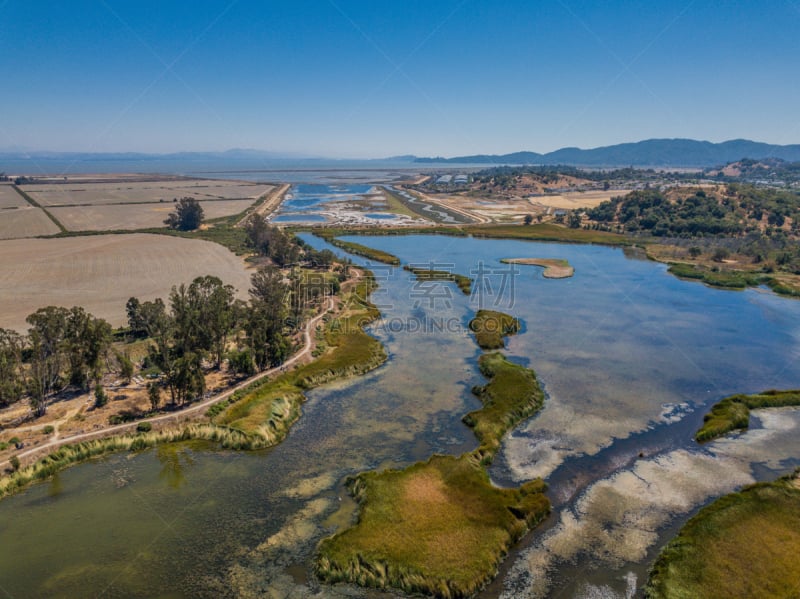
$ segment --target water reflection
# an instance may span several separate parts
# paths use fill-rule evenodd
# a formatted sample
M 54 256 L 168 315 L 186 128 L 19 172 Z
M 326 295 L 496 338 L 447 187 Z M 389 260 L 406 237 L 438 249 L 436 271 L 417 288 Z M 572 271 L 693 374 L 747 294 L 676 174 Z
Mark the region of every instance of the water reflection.
M 621 250 L 600 247 L 418 236 L 354 239 L 417 263 L 437 262 L 468 276 L 480 264 L 499 269 L 503 257 L 567 258 L 576 269 L 573 279 L 544 280 L 539 269 L 524 269 L 516 279 L 513 305 L 496 306 L 524 320 L 525 331 L 510 341 L 507 353 L 535 369 L 549 396 L 542 413 L 509 435 L 491 473 L 496 481 L 511 484 L 537 475 L 549 478 L 558 510 L 549 531 L 531 534 L 485 597 L 522 590 L 532 595 L 563 590 L 569 596 L 613 592 L 625 596 L 634 579 L 640 583 L 659 544 L 702 503 L 741 484 L 790 469 L 799 453 L 796 412 L 780 411 L 757 414 L 750 432 L 697 449 L 690 437 L 708 404 L 730 393 L 798 386 L 800 375 L 800 304 L 758 291 L 724 292 L 677 280 L 653 262 L 627 259 Z M 410 274 L 395 267 L 379 278 L 384 318 L 370 329 L 386 346 L 390 362 L 367 376 L 313 390 L 286 442 L 270 450 L 250 453 L 218 452 L 206 446 L 170 446 L 138 454 L 121 454 L 68 469 L 55 481 L 0 502 L 0 585 L 12 596 L 82 596 L 88 587 L 109 596 L 366 596 L 374 593 L 345 586 L 320 590 L 308 568 L 318 540 L 350 522 L 356 510 L 343 485 L 344 477 L 366 469 L 403 466 L 436 453 L 458 454 L 475 447 L 475 439 L 460 418 L 479 404 L 468 389 L 480 381 L 476 366 L 478 350 L 463 326 L 429 331 L 417 324 L 447 318 L 464 326 L 479 302 L 454 290 L 444 304 L 421 302 Z M 305 237 L 313 246 L 326 247 L 318 238 Z

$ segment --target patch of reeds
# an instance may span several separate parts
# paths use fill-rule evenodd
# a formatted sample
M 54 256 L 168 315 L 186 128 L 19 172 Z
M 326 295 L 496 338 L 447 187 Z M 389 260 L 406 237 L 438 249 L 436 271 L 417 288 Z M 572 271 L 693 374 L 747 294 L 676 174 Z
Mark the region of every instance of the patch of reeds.
M 725 398 L 713 406 L 710 412 L 704 416 L 704 423 L 694 436 L 698 442 L 708 442 L 734 430 L 743 430 L 749 428 L 750 410 L 763 408 L 776 407 L 796 406 L 800 405 L 800 390 L 770 390 L 759 394 L 747 395 L 738 394 Z

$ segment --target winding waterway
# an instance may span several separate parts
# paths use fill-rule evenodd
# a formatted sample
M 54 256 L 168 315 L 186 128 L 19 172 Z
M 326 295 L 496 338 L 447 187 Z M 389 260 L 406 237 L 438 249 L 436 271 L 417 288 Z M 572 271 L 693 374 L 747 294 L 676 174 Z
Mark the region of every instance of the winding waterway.
M 791 471 L 800 456 L 800 410 L 761 411 L 749 432 L 699 448 L 691 439 L 707 405 L 730 393 L 800 386 L 800 303 L 757 290 L 726 292 L 675 279 L 660 265 L 604 247 L 429 236 L 353 238 L 399 256 L 403 261 L 478 276 L 481 293 L 468 299 L 455 288 L 420 284 L 401 269 L 374 265 L 381 288 L 374 297 L 385 318 L 371 328 L 390 353 L 389 362 L 370 375 L 312 391 L 301 418 L 283 444 L 264 452 L 228 453 L 201 444 L 167 446 L 136 454 L 121 454 L 71 468 L 54 479 L 0 502 L 0 590 L 10 597 L 83 596 L 355 596 L 378 595 L 348 586 L 318 588 L 309 567 L 318 539 L 351 521 L 355 507 L 343 489 L 343 478 L 360 470 L 405 465 L 439 452 L 457 454 L 476 446 L 472 434 L 459 419 L 478 405 L 468 389 L 480 380 L 476 366 L 478 351 L 464 327 L 478 305 L 512 313 L 523 320 L 526 328 L 509 342 L 508 354 L 535 369 L 549 396 L 544 410 L 509 436 L 491 474 L 499 485 L 541 476 L 548 480 L 555 511 L 548 523 L 525 538 L 483 596 L 624 596 L 640 585 L 657 549 L 698 507 L 740 485 Z M 566 258 L 576 268 L 573 279 L 545 280 L 538 267 L 502 265 L 498 260 L 511 257 Z M 325 247 L 322 241 L 306 235 L 312 246 Z

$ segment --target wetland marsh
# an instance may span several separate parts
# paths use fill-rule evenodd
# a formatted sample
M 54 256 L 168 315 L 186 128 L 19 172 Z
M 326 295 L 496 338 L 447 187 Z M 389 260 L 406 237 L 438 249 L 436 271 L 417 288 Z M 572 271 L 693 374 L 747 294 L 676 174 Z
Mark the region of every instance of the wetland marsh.
M 622 596 L 641 585 L 658 550 L 693 513 L 714 498 L 756 480 L 771 480 L 794 469 L 800 452 L 800 411 L 789 408 L 753 412 L 749 431 L 697 446 L 692 438 L 712 404 L 731 394 L 797 387 L 800 376 L 800 303 L 761 290 L 721 291 L 671 277 L 663 265 L 626 256 L 622 250 L 606 247 L 436 236 L 344 237 L 399 257 L 404 264 L 422 263 L 473 278 L 473 295 L 463 295 L 453 283 L 419 280 L 398 266 L 370 263 L 380 287 L 372 296 L 383 317 L 368 329 L 387 348 L 388 362 L 365 376 L 311 390 L 300 417 L 283 443 L 266 451 L 229 453 L 205 444 L 170 445 L 138 453 L 113 455 L 68 469 L 53 479 L 0 502 L 0 585 L 14 596 L 74 596 L 89 587 L 110 596 L 250 596 L 268 592 L 305 598 L 320 590 L 311 568 L 319 540 L 350 525 L 357 508 L 344 486 L 345 477 L 369 470 L 407 467 L 436 453 L 457 456 L 475 449 L 479 443 L 460 417 L 481 407 L 470 388 L 486 383 L 476 367 L 480 354 L 467 325 L 479 308 L 501 310 L 521 320 L 522 329 L 507 341 L 507 356 L 534 369 L 547 395 L 543 410 L 506 436 L 488 473 L 494 483 L 511 488 L 541 476 L 548 484 L 554 515 L 520 542 L 482 596 L 546 596 L 560 591 L 572 596 Z M 545 280 L 540 270 L 501 264 L 502 257 L 527 255 L 569 261 L 576 273 L 569 279 Z M 328 596 L 375 596 L 379 593 L 340 585 L 323 588 Z M 341 251 L 310 235 L 302 235 L 309 245 Z

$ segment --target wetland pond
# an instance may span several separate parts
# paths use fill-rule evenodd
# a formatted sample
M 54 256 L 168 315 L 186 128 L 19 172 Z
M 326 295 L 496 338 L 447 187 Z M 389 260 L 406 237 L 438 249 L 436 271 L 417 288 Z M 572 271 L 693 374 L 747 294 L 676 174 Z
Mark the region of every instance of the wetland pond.
M 317 541 L 351 522 L 356 507 L 342 486 L 345 476 L 367 469 L 405 466 L 435 453 L 462 454 L 478 444 L 460 417 L 479 406 L 469 389 L 482 381 L 477 369 L 478 348 L 468 334 L 466 324 L 479 307 L 501 310 L 522 319 L 525 328 L 508 342 L 507 355 L 535 370 L 549 397 L 542 412 L 509 434 L 490 472 L 496 483 L 509 486 L 540 475 L 549 483 L 554 515 L 520 542 L 482 597 L 623 597 L 635 594 L 658 550 L 699 507 L 741 485 L 791 472 L 800 457 L 800 409 L 755 412 L 750 431 L 698 447 L 691 439 L 709 405 L 728 394 L 800 387 L 800 303 L 761 290 L 723 291 L 676 279 L 661 265 L 606 247 L 433 236 L 345 237 L 399 256 L 403 262 L 476 277 L 473 297 L 464 296 L 453 284 L 415 281 L 401 268 L 372 264 L 380 289 L 372 296 L 385 318 L 369 328 L 385 345 L 390 360 L 371 374 L 310 391 L 302 415 L 283 444 L 261 452 L 226 452 L 201 444 L 174 444 L 135 454 L 118 454 L 77 466 L 0 503 L 0 590 L 13 597 L 84 596 L 127 597 L 266 596 L 283 597 L 375 597 L 391 595 L 349 586 L 319 587 L 310 571 Z M 576 269 L 573 278 L 547 281 L 538 267 L 501 264 L 506 257 L 566 258 Z M 316 248 L 331 247 L 309 234 L 302 237 Z

